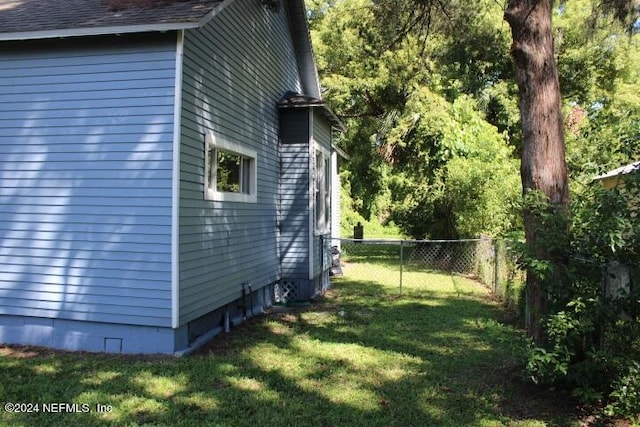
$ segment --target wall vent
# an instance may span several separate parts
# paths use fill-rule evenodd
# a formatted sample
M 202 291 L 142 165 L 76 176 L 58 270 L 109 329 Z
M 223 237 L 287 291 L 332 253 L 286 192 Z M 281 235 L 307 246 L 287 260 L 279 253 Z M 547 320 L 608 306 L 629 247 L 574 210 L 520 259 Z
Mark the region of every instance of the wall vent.
M 212 311 L 188 323 L 188 340 L 189 344 L 193 343 L 196 339 L 212 330 L 220 325 L 221 319 L 221 313 L 218 311 Z

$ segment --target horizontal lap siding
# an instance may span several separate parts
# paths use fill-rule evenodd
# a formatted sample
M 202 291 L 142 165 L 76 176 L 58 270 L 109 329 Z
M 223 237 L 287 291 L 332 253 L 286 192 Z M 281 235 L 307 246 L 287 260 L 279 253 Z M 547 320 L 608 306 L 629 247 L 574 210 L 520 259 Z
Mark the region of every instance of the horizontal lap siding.
M 0 314 L 157 326 L 171 326 L 171 186 L 175 51 L 175 38 L 155 36 L 153 41 L 129 38 L 39 42 L 6 45 L 0 54 Z
M 317 109 L 314 110 L 313 129 L 313 137 L 316 144 L 320 145 L 329 151 L 331 148 L 331 127 L 323 115 L 319 113 Z
M 295 145 L 282 145 L 282 183 L 280 227 L 281 231 L 281 244 L 282 274 L 284 278 L 300 278 L 307 279 L 309 275 L 309 169 L 308 144 L 297 144 Z
M 309 110 L 305 108 L 298 111 L 284 110 L 281 116 L 281 137 L 282 141 L 281 150 L 280 216 L 279 220 L 281 233 L 280 248 L 282 271 L 282 277 L 286 279 L 309 279 L 309 273 L 309 162 Z
M 300 86 L 292 44 L 289 36 L 284 8 L 274 11 L 264 7 L 260 0 L 248 0 L 231 4 L 203 28 L 186 32 L 184 46 L 181 151 L 179 274 L 180 279 L 179 308 L 181 325 L 241 297 L 243 283 L 251 284 L 254 290 L 279 279 L 278 237 L 276 220 L 278 197 L 279 168 L 277 102 L 287 90 L 299 90 Z M 255 150 L 258 155 L 258 203 L 213 202 L 204 200 L 204 144 L 206 131 L 213 131 L 216 137 Z
M 314 235 L 313 251 L 314 261 L 313 259 L 314 273 L 314 277 L 318 275 L 325 269 L 331 266 L 331 256 L 330 252 L 331 242 L 326 240 L 331 238 L 331 232 L 329 231 L 323 235 L 324 242 L 320 235 Z M 327 150 L 331 151 L 331 126 L 324 117 L 316 110 L 314 110 L 313 129 L 313 137 L 315 144 L 321 146 Z

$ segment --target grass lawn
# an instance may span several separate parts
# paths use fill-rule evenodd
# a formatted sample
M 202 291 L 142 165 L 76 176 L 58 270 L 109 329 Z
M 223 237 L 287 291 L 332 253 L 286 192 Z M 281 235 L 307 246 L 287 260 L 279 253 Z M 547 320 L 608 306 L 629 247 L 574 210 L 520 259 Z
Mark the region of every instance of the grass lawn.
M 398 296 L 397 281 L 385 279 L 381 266 L 372 264 L 366 274 L 338 279 L 333 290 L 311 307 L 283 309 L 255 319 L 214 340 L 197 354 L 182 358 L 66 353 L 33 348 L 0 347 L 0 402 L 39 404 L 39 413 L 10 413 L 0 408 L 0 425 L 27 426 L 156 425 L 191 426 L 511 426 L 579 425 L 566 401 L 544 390 L 532 389 L 518 378 L 523 358 L 521 333 L 500 323 L 501 309 L 487 298 L 487 291 L 475 282 L 462 277 L 423 273 L 423 280 L 414 277 Z M 87 413 L 62 414 L 53 403 L 75 404 Z

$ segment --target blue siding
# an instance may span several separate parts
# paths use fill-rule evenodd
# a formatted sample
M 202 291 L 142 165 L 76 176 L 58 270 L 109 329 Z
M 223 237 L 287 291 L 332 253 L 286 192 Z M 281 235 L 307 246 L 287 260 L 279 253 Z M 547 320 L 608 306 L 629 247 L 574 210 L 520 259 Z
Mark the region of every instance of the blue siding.
M 303 144 L 308 145 L 310 138 L 310 133 L 311 129 L 309 129 L 310 120 L 309 113 L 310 115 L 309 108 L 288 108 L 280 110 L 280 143 L 285 145 L 290 144 Z
M 317 109 L 314 109 L 313 126 L 313 138 L 316 144 L 320 145 L 327 150 L 331 150 L 331 143 L 332 139 L 331 134 L 332 131 L 331 126 L 322 114 L 319 113 Z
M 331 255 L 330 251 L 331 245 L 331 231 L 329 230 L 321 236 L 317 233 L 314 233 L 313 252 L 313 277 L 317 276 L 331 267 Z M 323 116 L 319 113 L 317 109 L 313 109 L 313 132 L 312 136 L 315 144 L 322 147 L 326 150 L 331 151 L 331 126 Z
M 139 38 L 109 38 L 5 44 L 0 52 L 0 315 L 22 316 L 167 327 L 171 325 L 171 187 L 175 52 L 175 36 L 156 36 L 152 40 Z
M 248 0 L 232 3 L 203 28 L 186 31 L 184 46 L 183 118 L 181 136 L 180 238 L 179 249 L 180 283 L 179 302 L 180 325 L 241 297 L 242 283 L 250 283 L 254 290 L 274 282 L 280 277 L 278 249 L 277 214 L 279 171 L 277 100 L 288 90 L 299 91 L 301 86 L 284 8 L 274 11 L 264 7 L 261 0 Z M 216 136 L 258 151 L 258 203 L 211 202 L 204 200 L 204 144 L 206 131 L 213 131 Z
M 310 217 L 309 204 L 310 200 L 315 204 L 315 194 L 310 192 L 310 181 L 314 176 L 309 166 L 316 158 L 310 159 L 308 154 L 313 153 L 318 146 L 330 153 L 331 147 L 331 126 L 317 110 L 312 108 L 298 108 L 281 110 L 281 183 L 281 205 L 280 216 L 282 277 L 286 279 L 294 279 L 298 282 L 315 278 L 330 267 L 331 258 L 330 249 L 330 230 L 326 230 L 326 234 L 319 234 L 315 226 L 315 210 Z M 313 272 L 309 271 L 309 256 L 313 257 Z M 310 246 L 310 234 L 313 239 Z
M 281 176 L 280 229 L 281 233 L 280 240 L 280 247 L 282 271 L 282 277 L 288 279 L 309 279 L 309 149 L 308 139 L 300 144 L 286 144 L 281 145 L 282 161 Z

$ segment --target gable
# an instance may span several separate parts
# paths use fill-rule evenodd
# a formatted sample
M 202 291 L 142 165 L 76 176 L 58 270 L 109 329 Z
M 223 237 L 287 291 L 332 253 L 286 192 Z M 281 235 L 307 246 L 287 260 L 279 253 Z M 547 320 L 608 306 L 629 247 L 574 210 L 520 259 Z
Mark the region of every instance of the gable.
M 0 315 L 6 315 L 169 327 L 171 323 L 171 221 L 175 62 L 175 39 L 168 33 L 163 38 L 117 37 L 93 38 L 90 43 L 79 43 L 78 39 L 44 40 L 4 43 L 0 52 L 0 260 Z
M 237 1 L 234 0 L 38 0 L 7 0 L 0 4 L 0 41 L 16 41 L 68 37 L 82 37 L 98 35 L 138 33 L 163 32 L 201 28 L 211 22 L 223 10 Z M 315 98 L 321 98 L 318 74 L 310 38 L 304 0 L 259 0 L 263 8 L 275 11 L 281 8 L 285 10 L 288 18 L 288 26 L 296 57 L 296 63 L 302 82 L 301 91 Z

